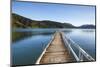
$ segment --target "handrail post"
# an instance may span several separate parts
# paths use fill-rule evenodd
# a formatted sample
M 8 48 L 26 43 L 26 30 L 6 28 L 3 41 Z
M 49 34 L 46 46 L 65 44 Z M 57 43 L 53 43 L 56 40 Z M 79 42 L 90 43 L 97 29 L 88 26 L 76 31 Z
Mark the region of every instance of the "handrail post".
M 79 57 L 80 61 L 83 61 L 83 56 L 80 50 L 79 51 Z
M 64 42 L 65 42 L 65 46 L 67 46 L 69 51 L 72 52 L 73 56 L 74 55 L 76 61 L 80 61 L 78 57 L 72 48 L 70 44 L 69 42 L 68 44 L 68 42 L 65 35 L 62 33 Z
M 65 44 L 69 49 L 72 53 L 77 61 L 84 61 L 84 57 L 85 58 L 90 61 L 95 61 L 94 57 L 93 59 L 92 57 L 93 56 L 91 56 L 84 50 L 78 45 L 69 37 L 67 35 L 67 39 L 66 36 L 64 34 L 65 33 L 61 33 L 63 34 L 63 39 L 66 40 L 64 42 L 68 44 Z M 72 47 L 72 44 L 77 50 L 78 48 L 79 54 L 78 56 L 76 53 L 76 51 L 75 53 Z

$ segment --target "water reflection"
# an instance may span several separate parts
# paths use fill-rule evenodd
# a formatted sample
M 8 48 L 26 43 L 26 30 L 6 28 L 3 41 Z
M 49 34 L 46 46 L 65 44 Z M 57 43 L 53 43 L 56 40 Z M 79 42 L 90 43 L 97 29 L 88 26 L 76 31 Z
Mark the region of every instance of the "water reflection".
M 49 35 L 54 33 L 55 31 L 56 30 L 52 30 L 44 29 L 46 30 L 40 29 L 16 29 L 12 31 L 12 42 L 14 42 L 25 39 L 25 38 L 38 35 Z
M 32 32 L 26 32 L 28 33 L 24 32 L 12 32 L 12 42 L 14 42 L 18 41 L 27 37 L 32 36 Z
M 70 34 L 72 31 L 72 29 L 68 29 L 64 30 L 61 30 L 67 34 Z
M 50 41 L 52 36 L 53 35 L 55 31 L 60 30 L 62 31 L 74 41 L 84 49 L 88 53 L 94 58 L 95 58 L 95 48 L 96 50 L 95 45 L 95 30 L 81 29 L 17 29 L 13 31 L 12 34 L 13 43 L 11 44 L 13 44 L 11 50 L 12 48 L 12 59 L 13 65 L 24 65 L 31 64 L 35 64 L 36 61 L 38 57 L 39 57 L 43 50 Z
M 73 29 L 71 33 L 65 32 L 66 34 L 66 36 L 68 36 L 76 43 L 80 46 L 89 54 L 95 59 L 96 55 L 95 57 L 95 48 L 96 50 L 95 43 L 95 29 Z M 77 51 L 76 49 L 75 51 Z
M 87 33 L 91 32 L 95 32 L 95 30 L 93 29 L 83 29 L 80 31 Z

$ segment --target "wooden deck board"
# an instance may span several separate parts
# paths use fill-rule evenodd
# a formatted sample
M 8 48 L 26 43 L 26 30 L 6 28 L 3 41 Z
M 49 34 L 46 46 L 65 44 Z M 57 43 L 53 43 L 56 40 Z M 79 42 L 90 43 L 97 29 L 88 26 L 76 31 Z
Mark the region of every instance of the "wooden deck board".
M 60 31 L 59 33 L 58 31 L 55 35 L 54 39 L 51 43 L 49 47 L 47 49 L 45 53 L 42 57 L 40 61 L 40 64 L 44 64 L 53 63 L 60 63 L 69 62 L 73 59 L 72 58 L 69 53 L 64 44 L 62 39 Z

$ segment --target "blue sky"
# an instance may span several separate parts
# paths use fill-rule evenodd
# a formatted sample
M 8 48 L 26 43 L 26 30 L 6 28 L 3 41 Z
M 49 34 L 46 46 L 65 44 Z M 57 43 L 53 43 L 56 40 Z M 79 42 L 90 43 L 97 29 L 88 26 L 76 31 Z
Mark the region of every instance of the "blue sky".
M 12 4 L 12 12 L 23 16 L 34 20 L 46 20 L 57 21 L 63 23 L 70 23 L 76 26 L 79 26 L 85 24 L 94 24 L 95 26 L 95 6 L 85 6 L 73 5 L 65 4 L 67 5 L 61 4 L 54 4 L 42 3 L 26 2 L 15 2 L 15 0 Z

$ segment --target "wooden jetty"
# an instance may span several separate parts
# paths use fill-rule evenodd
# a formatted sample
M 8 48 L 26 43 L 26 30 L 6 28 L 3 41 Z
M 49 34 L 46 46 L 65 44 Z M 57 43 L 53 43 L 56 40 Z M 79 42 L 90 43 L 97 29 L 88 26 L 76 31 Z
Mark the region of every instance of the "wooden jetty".
M 72 62 L 73 60 L 73 59 L 68 50 L 65 46 L 64 41 L 63 43 L 62 33 L 60 32 L 56 32 L 53 37 L 49 44 L 47 46 L 44 50 L 43 52 L 37 61 L 36 64 L 44 64 L 55 63 L 59 63 Z
M 60 31 L 56 32 L 53 36 L 51 40 L 46 47 L 36 62 L 36 64 L 44 64 L 59 63 L 72 62 L 75 61 L 73 62 L 77 61 L 75 62 L 88 61 L 95 61 L 95 59 L 84 50 L 70 38 L 68 36 L 66 37 L 63 32 L 58 32 Z M 78 50 L 78 54 L 73 50 L 72 46 L 75 47 L 73 48 Z

